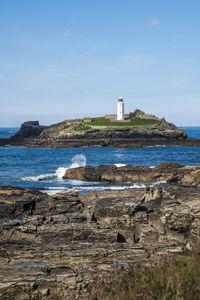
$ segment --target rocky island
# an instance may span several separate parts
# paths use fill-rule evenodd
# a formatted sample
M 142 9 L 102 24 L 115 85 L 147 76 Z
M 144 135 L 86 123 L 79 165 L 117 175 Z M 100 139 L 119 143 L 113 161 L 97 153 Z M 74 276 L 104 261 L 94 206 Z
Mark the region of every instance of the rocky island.
M 71 120 L 67 120 L 60 123 L 49 126 L 41 126 L 38 121 L 32 121 L 23 123 L 19 131 L 17 134 L 9 139 L 0 139 L 0 146 L 8 145 L 32 147 L 71 147 L 94 146 L 99 145 L 103 146 L 126 147 L 140 147 L 160 145 L 185 145 L 187 146 L 200 145 L 200 140 L 192 138 L 188 138 L 185 131 L 168 122 L 163 118 L 160 119 L 153 115 L 146 114 L 142 111 L 137 109 L 132 113 L 127 114 L 125 120 L 120 120 L 114 119 L 113 115 L 107 115 L 103 117 L 95 118 L 87 118 Z

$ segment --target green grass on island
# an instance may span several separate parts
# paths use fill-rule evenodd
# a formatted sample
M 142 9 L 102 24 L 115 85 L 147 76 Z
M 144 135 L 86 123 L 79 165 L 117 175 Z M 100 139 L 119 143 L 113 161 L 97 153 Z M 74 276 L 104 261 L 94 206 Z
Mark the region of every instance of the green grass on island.
M 160 121 L 155 119 L 149 119 L 135 118 L 130 120 L 130 122 L 120 121 L 111 121 L 110 119 L 102 118 L 93 118 L 92 117 L 91 122 L 84 122 L 89 126 L 125 126 L 123 127 L 132 126 L 145 126 L 158 125 Z
M 138 266 L 132 267 L 126 274 L 116 276 L 111 279 L 111 283 L 107 280 L 108 283 L 101 284 L 93 294 L 90 299 L 95 300 L 185 300 L 183 299 L 192 300 L 200 299 L 200 245 L 197 245 L 190 255 L 177 255 L 176 257 L 154 265 Z
M 135 110 L 137 114 L 133 116 L 132 115 L 130 119 L 119 121 L 121 120 L 116 120 L 110 119 L 106 117 L 93 117 L 95 118 L 86 117 L 80 120 L 70 120 L 62 124 L 62 130 L 66 130 L 68 132 L 76 132 L 87 131 L 93 128 L 98 127 L 106 130 L 112 127 L 116 128 L 119 127 L 127 128 L 134 127 L 148 127 L 155 128 L 158 130 L 163 130 L 171 128 L 171 124 L 166 122 L 164 118 L 160 119 L 152 115 L 146 115 L 142 111 L 138 110 Z
M 78 125 L 74 127 L 74 130 L 77 131 L 85 131 L 90 129 L 92 128 L 84 123 L 79 123 Z

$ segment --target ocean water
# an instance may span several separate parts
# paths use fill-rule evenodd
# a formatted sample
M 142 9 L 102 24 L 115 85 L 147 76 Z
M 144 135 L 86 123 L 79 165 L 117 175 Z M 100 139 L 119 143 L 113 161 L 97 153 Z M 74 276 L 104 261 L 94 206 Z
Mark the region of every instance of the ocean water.
M 154 166 L 160 163 L 167 162 L 174 162 L 190 166 L 196 165 L 200 164 L 200 147 L 166 146 L 160 146 L 141 148 L 126 148 L 104 147 L 95 146 L 97 147 L 67 148 L 53 149 L 47 148 L 43 149 L 39 148 L 11 147 L 0 147 L 0 185 L 9 185 L 30 188 L 35 188 L 50 194 L 62 191 L 77 191 L 81 192 L 96 191 L 107 189 L 120 189 L 144 186 L 139 184 L 115 185 L 109 185 L 91 182 L 83 182 L 75 180 L 62 180 L 66 168 L 90 165 L 94 166 L 102 164 L 111 164 L 119 166 L 124 165 L 141 165 Z M 200 138 L 200 127 L 184 127 L 189 137 Z M 0 128 L 0 138 L 8 138 L 16 132 L 18 128 Z
M 11 127 L 0 127 L 0 138 L 9 138 L 15 134 L 18 129 L 19 128 Z

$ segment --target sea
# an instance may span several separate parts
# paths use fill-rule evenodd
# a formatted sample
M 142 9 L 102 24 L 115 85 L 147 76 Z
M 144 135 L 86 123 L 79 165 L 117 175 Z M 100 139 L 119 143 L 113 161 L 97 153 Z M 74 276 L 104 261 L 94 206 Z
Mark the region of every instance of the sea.
M 97 146 L 91 147 L 69 148 L 32 148 L 8 146 L 6 147 L 0 147 L 0 185 L 9 185 L 27 188 L 37 189 L 45 193 L 52 194 L 60 192 L 65 192 L 76 191 L 80 193 L 86 193 L 92 191 L 98 191 L 114 189 L 122 190 L 128 188 L 143 187 L 146 185 L 140 184 L 107 184 L 95 182 L 86 182 L 75 180 L 63 180 L 62 178 L 66 169 L 71 168 L 87 166 L 108 165 L 112 164 L 118 167 L 126 165 L 134 165 L 132 166 L 143 165 L 153 167 L 161 163 L 170 162 L 178 163 L 187 166 L 191 166 L 200 165 L 200 146 L 154 146 L 142 148 L 127 148 L 105 147 Z M 15 134 L 19 128 L 0 128 L 0 138 L 8 138 Z M 200 127 L 183 127 L 189 137 L 200 138 Z M 163 182 L 159 182 L 151 185 L 161 185 L 166 184 Z

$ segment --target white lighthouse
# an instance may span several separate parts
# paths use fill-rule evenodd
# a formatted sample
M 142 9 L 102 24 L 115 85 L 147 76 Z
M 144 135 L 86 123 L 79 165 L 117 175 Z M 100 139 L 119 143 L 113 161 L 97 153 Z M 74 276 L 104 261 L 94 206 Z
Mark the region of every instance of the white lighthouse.
M 124 120 L 124 105 L 123 98 L 121 97 L 119 97 L 117 104 L 117 120 Z

